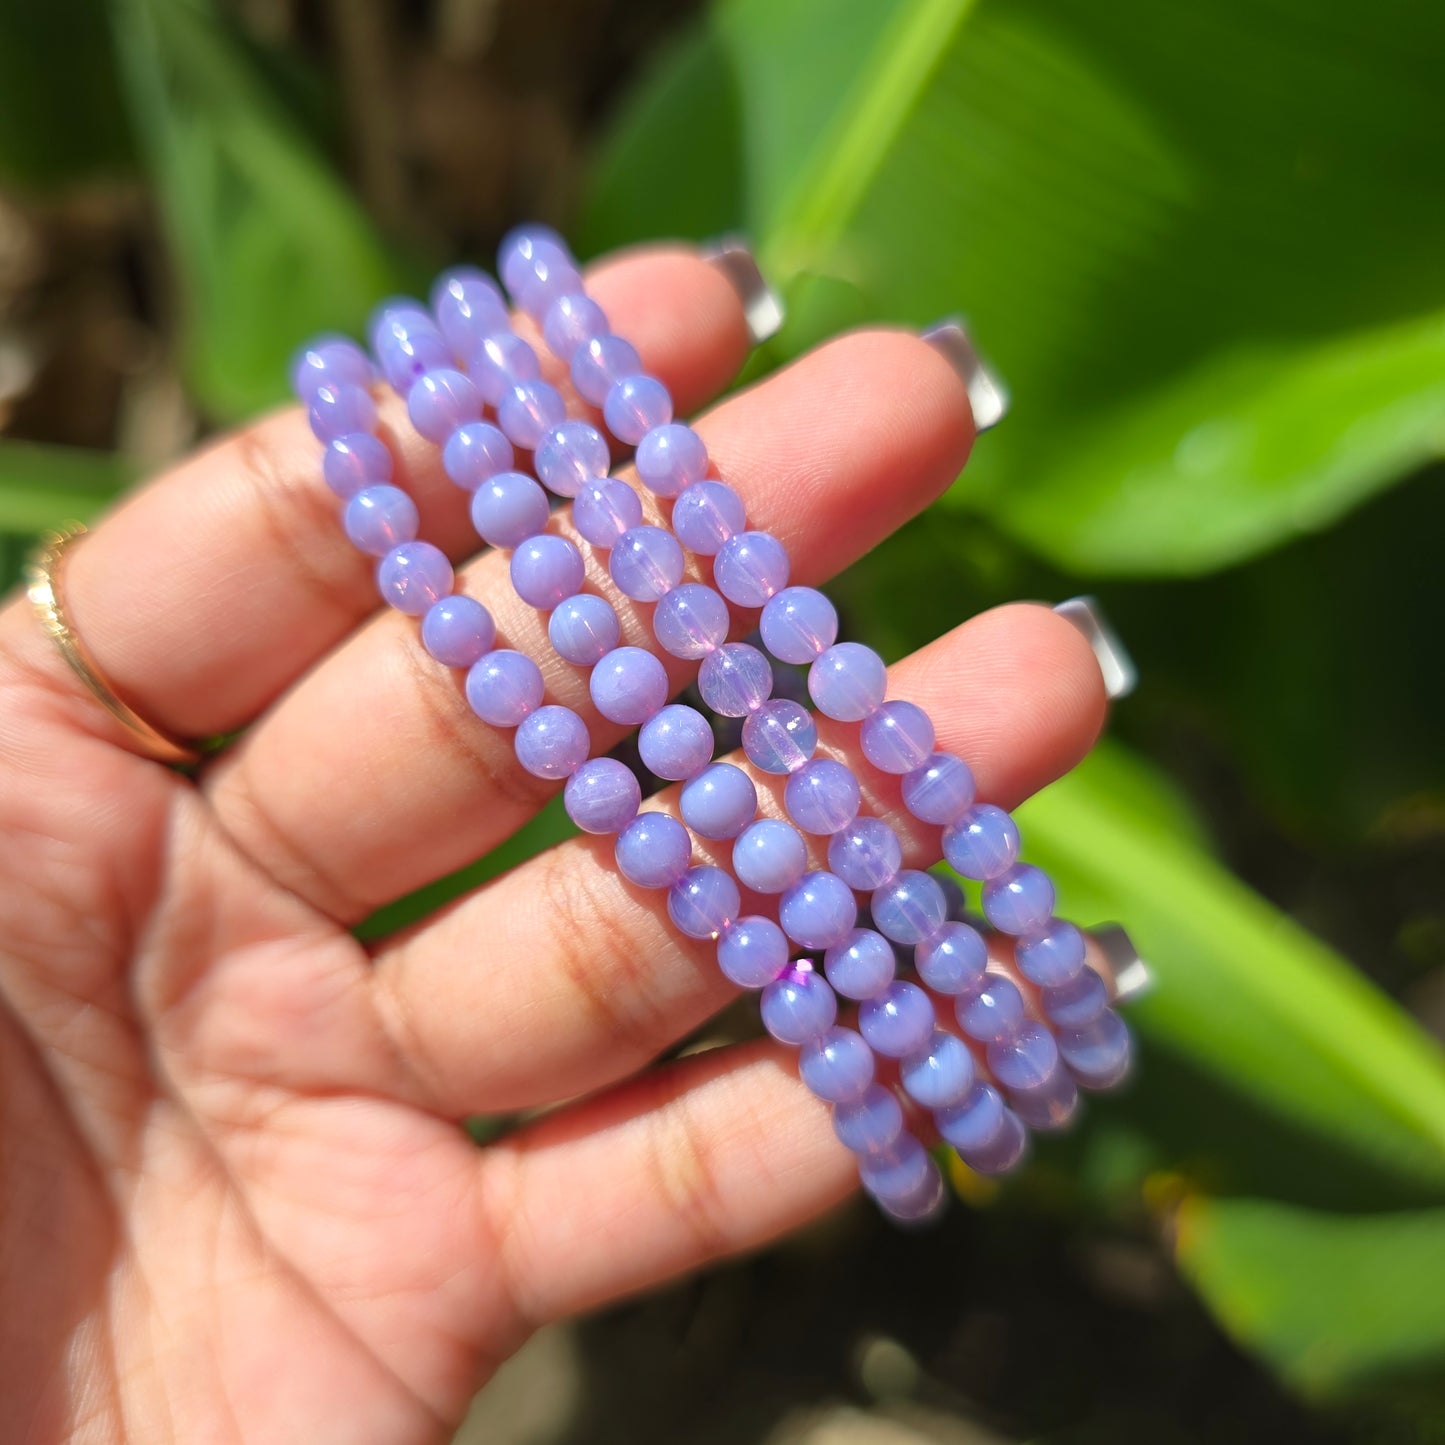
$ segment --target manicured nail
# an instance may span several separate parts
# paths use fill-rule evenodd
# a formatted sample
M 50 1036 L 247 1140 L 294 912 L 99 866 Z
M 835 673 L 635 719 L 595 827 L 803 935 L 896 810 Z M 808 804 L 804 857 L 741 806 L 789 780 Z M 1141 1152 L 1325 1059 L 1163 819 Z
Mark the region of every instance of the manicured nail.
M 1134 690 L 1138 681 L 1137 669 L 1129 653 L 1108 621 L 1096 600 L 1089 596 L 1080 596 L 1059 603 L 1052 609 L 1077 628 L 1089 642 L 1098 661 L 1109 698 L 1116 699 L 1126 696 Z
M 1008 392 L 997 374 L 980 355 L 963 324 L 958 319 L 948 319 L 922 331 L 920 336 L 946 358 L 964 381 L 972 410 L 976 432 L 981 433 L 995 426 L 1007 413 L 1009 405 Z
M 1115 1001 L 1123 1004 L 1136 999 L 1153 988 L 1154 974 L 1141 957 L 1125 929 L 1117 924 L 1105 924 L 1089 930 L 1090 935 L 1108 962 L 1113 977 Z
M 768 340 L 781 329 L 785 314 L 781 299 L 764 278 L 751 249 L 741 237 L 730 234 L 709 244 L 702 249 L 704 258 L 719 268 L 733 285 L 742 302 L 748 331 L 753 345 L 758 345 Z

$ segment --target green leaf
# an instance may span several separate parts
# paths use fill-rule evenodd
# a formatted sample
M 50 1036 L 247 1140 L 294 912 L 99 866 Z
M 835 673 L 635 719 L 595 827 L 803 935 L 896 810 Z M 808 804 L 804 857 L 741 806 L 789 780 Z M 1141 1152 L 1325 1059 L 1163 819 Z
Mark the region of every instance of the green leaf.
M 35 534 L 70 520 L 88 521 L 134 479 L 134 469 L 118 455 L 81 449 L 16 442 L 0 442 L 0 532 Z

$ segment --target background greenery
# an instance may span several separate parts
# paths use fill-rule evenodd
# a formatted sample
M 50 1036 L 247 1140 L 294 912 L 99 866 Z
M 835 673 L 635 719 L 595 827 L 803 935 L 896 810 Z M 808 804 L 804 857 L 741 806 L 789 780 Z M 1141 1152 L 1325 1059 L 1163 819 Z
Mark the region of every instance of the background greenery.
M 1024 810 L 1032 857 L 1057 870 L 1070 914 L 1126 920 L 1159 981 L 1133 1015 L 1143 1037 L 1142 1086 L 1097 1108 L 995 1205 L 905 1255 L 869 1234 L 913 1310 L 858 1292 L 815 1338 L 817 1391 L 868 1387 L 848 1360 L 847 1324 L 890 1317 L 950 1416 L 1054 1439 L 1445 1438 L 1445 1061 L 1445 930 L 1439 585 L 1445 393 L 1445 8 L 1406 0 L 1212 0 L 727 0 L 541 1 L 53 0 L 0 7 L 0 519 L 11 576 L 28 534 L 99 506 L 138 473 L 283 396 L 286 355 L 311 330 L 358 327 L 373 300 L 460 254 L 483 257 L 506 224 L 531 214 L 567 225 L 587 253 L 639 238 L 746 231 L 788 302 L 789 322 L 751 369 L 779 364 L 831 330 L 869 318 L 920 324 L 961 312 L 1010 385 L 1015 407 L 947 498 L 838 583 L 850 627 L 896 656 L 1003 598 L 1096 592 L 1136 654 L 1145 681 L 1095 758 Z M 1073 1327 L 1046 1357 L 980 1378 L 956 1328 L 985 1299 L 1018 1356 L 1031 1355 L 1050 1310 Z M 757 1438 L 763 1392 L 677 1430 L 670 1438 Z M 614 1400 L 576 1439 L 644 1432 L 634 1398 Z M 755 1310 L 772 1308 L 770 1275 L 794 1261 L 747 1274 Z M 833 1262 L 856 1258 L 858 1240 L 826 1237 Z M 1168 1264 L 1130 1292 L 1141 1260 Z M 1027 1263 L 976 1267 L 1006 1247 Z

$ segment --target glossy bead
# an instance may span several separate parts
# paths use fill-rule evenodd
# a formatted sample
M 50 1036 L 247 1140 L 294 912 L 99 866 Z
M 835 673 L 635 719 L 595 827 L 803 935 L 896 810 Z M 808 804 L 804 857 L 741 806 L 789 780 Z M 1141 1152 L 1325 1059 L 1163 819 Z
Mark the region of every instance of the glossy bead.
M 730 537 L 718 551 L 714 564 L 714 582 L 727 599 L 740 607 L 759 608 L 786 586 L 790 568 L 787 552 L 777 538 L 768 533 L 757 531 L 744 531 Z
M 628 881 L 639 887 L 650 889 L 668 888 L 686 873 L 690 864 L 692 848 L 691 837 L 684 825 L 669 815 L 656 812 L 640 813 L 620 834 L 615 847 L 615 857 L 619 870 Z
M 959 995 L 955 1002 L 955 1013 L 961 1027 L 968 1036 L 981 1043 L 1002 1042 L 1014 1036 L 1025 1021 L 1025 1010 L 1022 997 L 1017 988 L 1008 978 L 990 973 L 985 979 L 983 988 L 968 994 Z
M 469 668 L 494 646 L 496 634 L 495 624 L 489 610 L 474 598 L 461 594 L 451 594 L 433 603 L 423 617 L 421 635 L 424 647 L 435 660 L 449 667 Z
M 322 385 L 353 385 L 366 389 L 375 383 L 375 372 L 367 353 L 351 339 L 340 336 L 321 336 L 307 343 L 293 358 L 291 377 L 293 389 L 300 400 L 308 406 L 315 390 Z
M 576 495 L 573 505 L 573 521 L 583 538 L 598 548 L 609 549 L 630 529 L 640 525 L 642 517 L 641 501 L 633 488 L 616 479 L 602 478 L 595 481 L 584 483 Z
M 447 440 L 443 450 L 443 466 L 449 478 L 464 490 L 475 491 L 487 480 L 512 468 L 515 460 L 514 449 L 502 431 L 491 423 L 478 421 L 458 428 Z
M 757 791 L 747 774 L 732 764 L 718 761 L 685 782 L 680 797 L 680 809 L 683 819 L 696 835 L 713 840 L 734 839 L 755 818 L 757 810 Z
M 668 912 L 675 925 L 688 936 L 700 939 L 716 938 L 739 915 L 740 897 L 736 884 L 730 876 L 719 868 L 704 865 L 688 869 L 668 890 Z
M 544 692 L 544 682 L 540 671 L 530 658 L 515 650 L 499 649 L 488 653 L 468 670 L 465 689 L 469 705 L 484 721 L 499 727 L 514 727 L 541 705 Z
M 1079 1091 L 1073 1077 L 1060 1059 L 1052 1075 L 1043 1085 L 1029 1091 L 1013 1090 L 1010 1094 L 1010 1108 L 1028 1128 L 1040 1131 L 1055 1131 L 1066 1127 L 1077 1113 L 1080 1102 Z
M 879 769 L 890 774 L 906 774 L 924 764 L 933 750 L 935 737 L 933 725 L 925 712 L 910 701 L 897 700 L 885 702 L 864 720 L 860 732 L 860 741 L 866 757 Z
M 685 583 L 675 587 L 659 600 L 653 615 L 653 631 L 660 645 L 672 656 L 690 660 L 700 659 L 720 646 L 726 639 L 730 625 L 730 615 L 725 600 L 714 589 L 698 583 Z
M 715 480 L 702 480 L 689 485 L 676 497 L 671 516 L 673 530 L 679 541 L 690 550 L 701 556 L 713 556 L 735 534 L 741 532 L 746 524 L 746 515 L 741 498 L 729 485 Z
M 870 892 L 890 882 L 898 875 L 902 862 L 902 847 L 896 831 L 887 823 L 877 817 L 856 817 L 830 837 L 828 847 L 829 867 L 854 889 Z
M 901 1059 L 917 1052 L 927 1044 L 934 1031 L 935 1015 L 932 1003 L 927 994 L 915 984 L 902 980 L 896 980 L 881 993 L 863 1002 L 859 1012 L 859 1027 L 864 1037 L 876 1052 L 892 1058 Z
M 760 629 L 764 645 L 779 660 L 798 665 L 810 664 L 835 643 L 838 629 L 838 618 L 833 603 L 821 592 L 811 587 L 794 586 L 784 588 L 766 602 L 760 620 Z
M 835 1026 L 801 1046 L 799 1054 L 799 1074 L 806 1087 L 817 1097 L 831 1104 L 845 1104 L 861 1099 L 872 1082 L 874 1074 L 874 1056 L 860 1035 L 851 1029 Z
M 886 669 L 880 656 L 872 649 L 856 643 L 845 642 L 833 645 L 813 662 L 808 673 L 809 692 L 819 710 L 829 717 L 842 721 L 858 721 L 866 717 L 882 703 L 887 685 Z
M 503 471 L 479 483 L 472 495 L 470 510 L 473 523 L 480 537 L 491 546 L 510 549 L 543 532 L 549 519 L 550 509 L 546 493 L 529 475 L 515 471 Z
M 336 437 L 329 442 L 323 460 L 323 476 L 330 490 L 339 497 L 348 499 L 366 487 L 389 482 L 393 475 L 393 458 L 388 448 L 375 436 L 367 432 L 353 432 Z
M 644 723 L 666 704 L 669 688 L 666 672 L 656 657 L 640 648 L 623 646 L 611 651 L 595 665 L 589 679 L 591 697 L 599 712 L 611 721 L 628 726 Z
M 960 1151 L 961 1158 L 977 1173 L 992 1176 L 1006 1173 L 1017 1167 L 1027 1153 L 1028 1135 L 1017 1115 L 1012 1110 L 1004 1108 L 997 1134 L 987 1144 L 967 1153 Z
M 487 404 L 497 407 L 517 383 L 539 380 L 540 365 L 536 354 L 528 344 L 509 330 L 499 329 L 484 338 L 470 358 L 468 372 Z
M 402 612 L 414 616 L 422 616 L 431 605 L 449 592 L 453 583 L 453 570 L 449 561 L 439 549 L 424 541 L 409 541 L 396 546 L 380 560 L 377 569 L 377 583 L 383 601 Z
M 972 1052 L 955 1035 L 936 1029 L 924 1048 L 904 1059 L 900 1066 L 900 1079 L 909 1096 L 928 1109 L 935 1110 L 960 1104 L 969 1094 L 976 1078 Z
M 730 981 L 743 988 L 752 989 L 763 988 L 779 977 L 787 967 L 789 958 L 788 942 L 780 927 L 770 919 L 758 916 L 744 916 L 731 923 L 718 940 L 717 957 L 720 970 Z
M 469 359 L 482 340 L 490 333 L 508 325 L 507 308 L 499 288 L 489 276 L 474 267 L 456 267 L 442 274 L 433 286 L 430 296 L 433 315 L 454 356 L 461 360 Z
M 1008 870 L 1017 859 L 1020 846 L 1019 831 L 1011 816 L 1004 810 L 989 804 L 976 804 L 968 808 L 944 829 L 942 840 L 944 854 L 951 866 L 964 877 L 980 880 L 991 879 Z
M 870 929 L 854 928 L 839 942 L 827 949 L 824 960 L 825 973 L 835 992 L 844 997 L 855 1000 L 869 999 L 883 992 L 894 980 L 896 973 L 896 959 L 893 949 L 879 933 Z
M 995 1139 L 1003 1128 L 1006 1109 L 1002 1096 L 991 1084 L 977 1081 L 964 1101 L 935 1111 L 935 1122 L 942 1138 L 962 1155 L 983 1149 Z
M 1083 1028 L 1095 1023 L 1108 1005 L 1108 991 L 1101 977 L 1091 968 L 1081 968 L 1070 980 L 1055 986 L 1047 986 L 1041 989 L 1040 1000 L 1044 1014 L 1054 1024 L 1062 1028 Z
M 1128 1073 L 1131 1053 L 1131 1039 L 1127 1028 L 1115 1010 L 1107 1009 L 1092 1024 L 1080 1029 L 1061 1029 L 1056 1037 L 1063 1060 L 1080 1084 L 1089 1089 L 1100 1090 L 1113 1087 L 1122 1081 Z
M 1045 927 L 1051 917 L 1055 902 L 1055 891 L 1052 883 L 1042 870 L 1027 864 L 1015 864 L 1010 869 L 985 883 L 982 892 L 982 906 L 984 914 L 992 926 L 1002 932 L 1017 935 L 1037 933 Z
M 638 736 L 639 754 L 644 765 L 659 778 L 676 781 L 694 777 L 707 767 L 713 755 L 715 741 L 712 729 L 705 717 L 695 709 L 682 703 L 664 706 L 644 723 Z
M 569 817 L 583 831 L 595 834 L 621 833 L 637 816 L 641 798 L 640 785 L 633 771 L 617 759 L 603 756 L 583 762 L 568 778 L 564 792 L 564 805 Z
M 947 824 L 956 820 L 969 808 L 974 796 L 974 781 L 971 771 L 963 761 L 951 754 L 936 751 L 920 766 L 904 775 L 901 787 L 904 804 L 913 815 L 922 821 L 935 824 Z
M 421 435 L 438 444 L 444 443 L 459 427 L 480 420 L 483 401 L 474 383 L 460 371 L 447 367 L 428 371 L 415 381 L 407 394 L 408 413 L 412 424 Z
M 397 306 L 383 306 L 380 319 L 372 331 L 373 350 L 388 383 L 404 398 L 416 380 L 428 371 L 448 367 L 454 362 L 451 350 L 440 330 L 427 312 L 413 301 Z
M 860 804 L 859 784 L 849 768 L 830 758 L 814 758 L 788 777 L 784 794 L 785 806 L 792 821 L 805 832 L 829 836 L 847 826 L 857 815 Z
M 817 731 L 811 715 L 798 703 L 776 698 L 764 703 L 748 716 L 743 725 L 741 739 L 744 752 L 752 763 L 764 772 L 777 775 L 793 774 L 810 760 L 817 746 Z
M 609 389 L 603 404 L 603 418 L 612 434 L 625 444 L 636 445 L 651 428 L 668 424 L 672 419 L 672 400 L 665 386 L 655 378 L 639 373 L 619 379 Z
M 835 1024 L 837 1009 L 836 998 L 824 979 L 809 963 L 799 961 L 763 990 L 760 1001 L 760 1011 L 764 1027 L 774 1038 L 786 1044 L 800 1045 L 825 1033 Z
M 925 1187 L 933 1167 L 932 1162 L 917 1140 L 904 1135 L 885 1154 L 865 1156 L 860 1163 L 860 1177 L 865 1188 L 882 1202 L 909 1198 Z
M 581 397 L 595 406 L 602 407 L 615 382 L 625 376 L 639 373 L 641 366 L 640 357 L 632 345 L 617 335 L 609 335 L 591 339 L 578 347 L 570 361 L 570 371 L 574 386 Z
M 857 903 L 851 891 L 834 875 L 821 870 L 806 874 L 782 894 L 779 911 L 780 922 L 788 936 L 803 947 L 810 949 L 827 949 L 847 938 L 857 922 Z
M 610 453 L 605 439 L 597 429 L 584 421 L 573 419 L 564 421 L 550 431 L 535 450 L 534 463 L 537 478 L 555 495 L 574 498 L 584 485 L 605 476 L 610 466 Z
M 349 540 L 359 549 L 371 556 L 381 557 L 397 545 L 415 539 L 419 524 L 417 508 L 409 495 L 395 486 L 382 484 L 365 488 L 348 501 L 343 513 L 343 526 Z
M 733 867 L 739 881 L 753 891 L 766 894 L 782 893 L 802 878 L 807 866 L 807 850 L 801 834 L 788 823 L 773 819 L 758 819 L 748 825 L 736 839 L 732 855 Z
M 833 1121 L 835 1133 L 844 1146 L 854 1153 L 864 1157 L 883 1155 L 897 1144 L 903 1134 L 905 1123 L 901 1106 L 893 1091 L 877 1084 L 869 1084 L 858 1099 L 840 1103 L 834 1112 Z
M 895 943 L 912 946 L 937 934 L 946 921 L 946 901 L 941 888 L 931 875 L 920 870 L 902 870 L 894 880 L 876 889 L 871 896 L 870 907 L 876 928 Z
M 498 253 L 498 270 L 505 286 L 519 305 L 529 309 L 528 298 L 539 303 L 545 297 L 547 306 L 556 298 L 549 293 L 567 294 L 580 288 L 580 283 L 558 289 L 558 282 L 570 280 L 568 273 L 575 275 L 575 264 L 562 238 L 549 227 L 531 223 L 511 229 L 503 238 Z
M 976 929 L 963 922 L 951 921 L 917 945 L 915 952 L 915 966 L 920 977 L 932 990 L 947 995 L 974 994 L 982 984 L 987 964 L 987 948 L 983 938 Z
M 730 643 L 717 648 L 703 660 L 698 677 L 698 688 L 703 699 L 714 712 L 726 717 L 743 717 L 755 711 L 767 700 L 772 686 L 772 671 L 765 656 L 747 643 Z
M 633 600 L 644 602 L 656 602 L 680 583 L 685 564 L 683 550 L 671 533 L 657 526 L 641 525 L 629 529 L 614 544 L 608 560 L 610 575 L 621 592 Z
M 514 445 L 533 451 L 566 420 L 565 402 L 557 389 L 542 380 L 531 380 L 516 383 L 506 390 L 497 406 L 498 424 Z
M 1046 1027 L 1036 1022 L 1029 1021 L 1024 1023 L 1012 1037 L 1005 1041 L 989 1043 L 986 1052 L 988 1066 L 998 1084 L 1009 1090 L 1029 1091 L 1042 1087 L 1051 1079 L 1059 1064 L 1060 1054 L 1054 1037 Z
M 346 435 L 359 432 L 374 432 L 377 424 L 376 407 L 368 391 L 359 386 L 347 383 L 324 383 L 313 390 L 308 410 L 309 422 L 314 436 L 325 444 Z
M 639 477 L 652 493 L 663 498 L 675 498 L 684 488 L 704 478 L 708 467 L 708 454 L 700 436 L 688 425 L 680 423 L 668 423 L 651 429 L 637 445 L 634 462 Z
M 518 726 L 514 739 L 514 750 L 519 763 L 530 774 L 544 779 L 555 780 L 570 777 L 587 760 L 591 742 L 585 723 L 571 708 L 548 704 L 529 714 Z
M 619 644 L 620 625 L 615 611 L 609 602 L 595 594 L 577 593 L 559 603 L 549 616 L 548 629 L 549 639 L 559 656 L 576 665 L 590 667 Z
M 1016 948 L 1016 961 L 1020 972 L 1035 985 L 1045 988 L 1058 987 L 1076 978 L 1084 968 L 1086 952 L 1084 937 L 1078 928 L 1065 920 L 1052 919 L 1042 930 L 1019 939 Z
M 569 360 L 578 347 L 595 338 L 609 334 L 607 319 L 601 307 L 582 292 L 570 292 L 556 297 L 548 308 L 542 324 L 543 335 L 548 347 L 555 356 L 564 361 Z
M 901 1197 L 884 1199 L 874 1196 L 883 1214 L 902 1224 L 910 1225 L 932 1221 L 946 1208 L 947 1195 L 942 1175 L 934 1161 L 930 1158 L 928 1172 L 924 1180 L 912 1192 Z
M 511 579 L 518 596 L 537 609 L 549 609 L 581 590 L 584 578 L 584 564 L 577 546 L 566 538 L 543 533 L 523 540 L 513 553 L 510 566 Z

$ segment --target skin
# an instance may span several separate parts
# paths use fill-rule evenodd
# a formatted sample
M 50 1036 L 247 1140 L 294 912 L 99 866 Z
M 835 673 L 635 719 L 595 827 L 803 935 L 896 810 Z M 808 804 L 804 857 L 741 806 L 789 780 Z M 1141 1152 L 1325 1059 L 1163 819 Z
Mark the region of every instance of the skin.
M 710 955 L 668 926 L 659 899 L 621 881 L 605 840 L 571 840 L 370 950 L 349 929 L 376 907 L 468 861 L 512 833 L 552 791 L 515 767 L 508 742 L 468 713 L 456 676 L 429 662 L 408 619 L 376 610 L 369 563 L 345 543 L 303 417 L 293 410 L 219 443 L 131 497 L 73 550 L 65 579 L 70 615 L 99 665 L 141 715 L 179 737 L 246 731 L 191 779 L 136 755 L 14 597 L 0 619 L 0 1440 L 296 1441 L 402 1445 L 445 1439 L 492 1370 L 538 1326 L 775 1238 L 838 1202 L 855 1187 L 853 1167 L 783 1051 L 759 1042 L 648 1067 L 731 996 Z M 788 543 L 797 581 L 822 582 L 928 504 L 962 468 L 973 440 L 965 388 L 938 353 L 910 333 L 845 336 L 703 415 L 698 427 L 755 521 Z M 1074 764 L 1095 740 L 1106 708 L 1099 671 L 1082 637 L 1044 607 L 1016 605 L 973 619 L 892 670 L 889 689 L 930 709 L 944 746 L 974 764 L 981 796 L 1011 806 Z M 672 249 L 617 257 L 592 274 L 593 292 L 690 414 L 725 387 L 747 352 L 741 306 L 723 277 L 693 254 Z M 542 656 L 542 625 L 510 593 L 503 559 L 474 552 L 465 503 L 393 398 L 382 405 L 402 484 L 419 499 L 423 535 L 446 547 L 511 644 Z M 478 1150 L 459 1127 L 464 1114 L 559 1105 L 500 1143 Z M 595 750 L 617 736 L 587 708 L 584 679 L 553 658 L 548 691 L 587 716 Z M 885 779 L 868 801 L 903 829 L 912 861 L 938 857 L 937 831 L 907 824 Z M 648 643 L 644 614 L 623 611 L 627 640 Z M 856 750 L 856 730 L 836 729 L 825 740 Z

